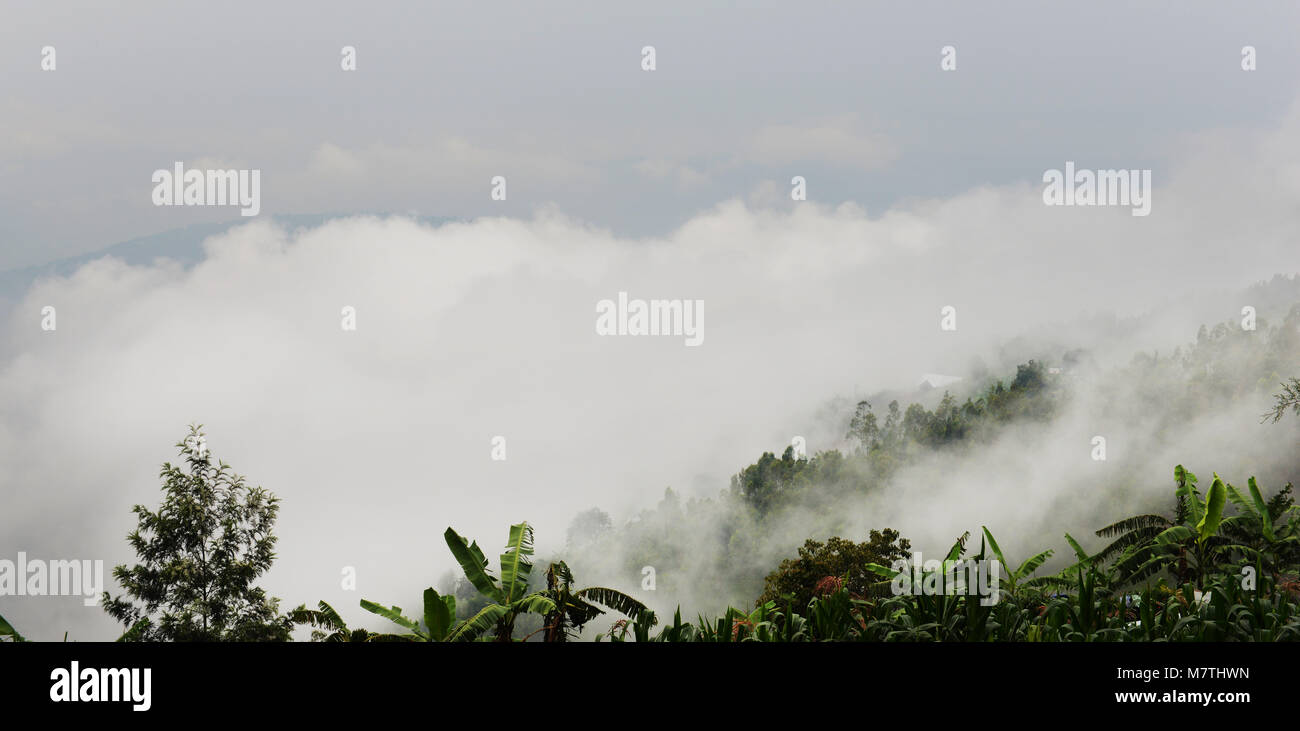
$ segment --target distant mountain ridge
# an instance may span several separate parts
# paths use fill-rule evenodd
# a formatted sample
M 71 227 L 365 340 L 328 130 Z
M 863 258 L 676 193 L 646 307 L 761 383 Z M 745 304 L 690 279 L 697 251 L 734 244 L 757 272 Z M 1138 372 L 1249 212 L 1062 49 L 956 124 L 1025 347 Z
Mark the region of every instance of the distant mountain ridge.
M 109 255 L 132 265 L 147 265 L 159 258 L 168 258 L 177 261 L 187 268 L 199 262 L 203 257 L 203 242 L 209 237 L 223 233 L 233 227 L 250 223 L 249 218 L 238 218 L 227 222 L 196 224 L 118 243 L 96 251 L 43 264 L 0 272 L 0 306 L 7 308 L 18 302 L 33 282 L 42 277 L 70 275 L 87 263 Z M 265 217 L 286 228 L 315 227 L 331 220 L 362 215 L 388 216 L 397 214 L 377 213 L 336 213 L 332 214 L 278 214 Z M 438 225 L 458 219 L 444 217 L 418 216 L 414 220 L 433 225 Z

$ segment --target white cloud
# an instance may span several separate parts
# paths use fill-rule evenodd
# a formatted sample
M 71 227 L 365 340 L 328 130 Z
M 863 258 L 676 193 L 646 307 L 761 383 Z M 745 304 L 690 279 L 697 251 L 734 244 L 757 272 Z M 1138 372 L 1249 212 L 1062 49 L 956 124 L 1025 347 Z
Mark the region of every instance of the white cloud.
M 0 492 L 8 497 L 0 532 L 28 554 L 128 561 L 129 506 L 158 500 L 157 469 L 190 421 L 206 423 L 213 453 L 283 498 L 278 565 L 267 586 L 291 604 L 325 598 L 355 617 L 357 598 L 402 601 L 451 566 L 439 536 L 448 524 L 492 546 L 510 521 L 534 520 L 542 547 L 557 544 L 571 515 L 594 504 L 618 513 L 657 499 L 665 485 L 723 488 L 730 473 L 810 428 L 808 413 L 830 396 L 865 387 L 914 386 L 917 372 L 957 373 L 998 340 L 1102 309 L 1136 314 L 1165 301 L 1173 288 L 1235 287 L 1294 266 L 1293 238 L 1300 212 L 1276 197 L 1261 169 L 1290 169 L 1298 158 L 1294 134 L 1279 133 L 1247 158 L 1210 151 L 1157 178 L 1152 216 L 1137 220 L 1122 210 L 1045 208 L 1036 186 L 988 187 L 870 215 L 854 204 L 831 208 L 808 202 L 778 210 L 725 201 L 663 238 L 625 239 L 546 209 L 530 220 L 487 218 L 430 229 L 405 219 L 355 218 L 292 234 L 258 222 L 207 242 L 207 258 L 188 272 L 168 263 L 134 268 L 106 259 L 34 287 L 9 321 L 0 369 Z M 595 335 L 595 303 L 623 291 L 640 298 L 704 299 L 705 345 L 687 349 L 678 338 L 602 338 Z M 101 612 L 47 604 L 20 604 L 5 616 L 36 637 L 71 628 L 78 639 L 104 638 L 114 631 Z M 321 149 L 315 161 L 324 169 L 376 172 L 410 161 L 400 149 Z M 1233 260 L 1221 258 L 1222 240 L 1196 235 L 1247 217 L 1256 235 L 1235 244 Z M 341 567 L 358 567 L 358 595 L 337 590 Z M 939 332 L 939 308 L 959 307 L 958 332 Z M 41 333 L 39 311 L 45 304 L 58 307 L 58 331 Z M 444 163 L 475 157 L 474 147 L 440 147 Z M 491 436 L 507 436 L 509 460 L 489 459 Z M 356 307 L 358 331 L 341 331 L 340 309 Z M 1195 170 L 1214 169 L 1222 185 L 1205 187 Z M 1046 497 L 1021 509 L 1048 510 Z

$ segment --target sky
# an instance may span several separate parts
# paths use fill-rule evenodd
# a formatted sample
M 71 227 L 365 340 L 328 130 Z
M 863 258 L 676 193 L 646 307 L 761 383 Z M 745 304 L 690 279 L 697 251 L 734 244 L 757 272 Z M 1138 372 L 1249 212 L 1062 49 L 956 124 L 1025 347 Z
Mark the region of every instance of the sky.
M 448 525 L 494 549 L 512 522 L 535 522 L 541 545 L 556 545 L 573 514 L 596 505 L 622 518 L 657 501 L 666 485 L 711 495 L 760 454 L 809 433 L 809 451 L 836 446 L 816 411 L 830 398 L 916 384 L 922 373 L 961 374 L 1025 331 L 1070 338 L 1079 319 L 1100 313 L 1148 317 L 1147 342 L 1166 348 L 1193 339 L 1199 322 L 1236 316 L 1234 293 L 1275 273 L 1299 271 L 1295 233 L 1300 227 L 1300 45 L 1295 4 L 1123 4 L 939 3 L 659 4 L 507 3 L 447 9 L 401 3 L 231 3 L 214 6 L 135 3 L 124 9 L 72 3 L 10 4 L 0 25 L 0 270 L 39 265 L 200 222 L 231 221 L 241 225 L 206 241 L 200 263 L 93 261 L 69 276 L 38 280 L 0 321 L 0 554 L 129 561 L 130 505 L 158 501 L 158 470 L 190 423 L 204 423 L 212 452 L 283 499 L 278 560 L 265 585 L 290 606 L 325 598 L 357 618 L 357 597 L 415 605 L 419 590 L 452 566 L 440 536 Z M 233 208 L 153 205 L 151 175 L 180 161 L 187 167 L 261 170 L 261 213 L 245 219 Z M 1151 215 L 1132 216 L 1128 207 L 1051 207 L 1043 204 L 1043 174 L 1072 160 L 1080 168 L 1152 170 Z M 603 337 L 595 331 L 596 303 L 619 295 L 704 301 L 703 343 L 691 348 L 679 337 Z M 0 598 L 0 613 L 33 637 L 113 638 L 114 623 L 76 598 Z M 284 230 L 273 214 L 340 214 L 320 227 Z M 338 589 L 343 567 L 357 568 L 358 592 Z M 941 307 L 957 308 L 957 331 L 939 330 Z M 791 201 L 791 177 L 806 178 L 807 201 Z M 340 68 L 343 46 L 356 48 L 356 71 Z M 507 199 L 492 200 L 492 177 L 507 178 Z M 956 70 L 940 69 L 942 47 L 955 47 Z M 57 330 L 42 330 L 43 307 L 57 308 Z M 494 436 L 506 437 L 507 459 L 490 458 Z M 1257 49 L 1257 69 L 1242 70 L 1244 45 Z M 42 47 L 55 47 L 57 68 L 42 71 Z M 655 47 L 655 70 L 642 69 L 643 47 Z M 355 308 L 356 330 L 341 328 L 345 307 Z M 1046 504 L 1021 506 L 1029 524 Z M 455 218 L 437 227 L 413 217 Z
M 953 195 L 982 184 L 1038 183 L 1043 170 L 1072 159 L 1090 168 L 1157 167 L 1183 138 L 1210 129 L 1250 131 L 1284 115 L 1296 95 L 1300 55 L 1294 33 L 1300 9 L 1295 3 L 1180 2 L 1176 13 L 1157 3 L 1102 2 L 1079 6 L 1006 1 L 994 13 L 978 2 L 749 3 L 742 12 L 732 3 L 496 3 L 492 8 L 416 3 L 188 3 L 9 3 L 0 26 L 0 112 L 7 122 L 0 157 L 0 270 L 42 263 L 188 224 L 231 217 L 229 209 L 157 208 L 150 203 L 150 173 L 178 161 L 263 170 L 265 213 L 395 212 L 437 216 L 523 215 L 552 202 L 575 217 L 631 235 L 665 234 L 716 203 L 804 175 L 812 199 L 830 204 L 852 201 L 877 214 L 900 201 Z M 506 175 L 510 194 L 506 202 L 488 199 L 489 179 Z M 957 71 L 939 74 L 940 48 L 956 48 Z M 1257 70 L 1241 72 L 1240 48 L 1257 47 Z M 357 71 L 340 70 L 341 47 L 357 49 Z M 40 48 L 54 46 L 58 69 L 42 71 Z M 657 70 L 641 70 L 641 48 L 655 46 Z

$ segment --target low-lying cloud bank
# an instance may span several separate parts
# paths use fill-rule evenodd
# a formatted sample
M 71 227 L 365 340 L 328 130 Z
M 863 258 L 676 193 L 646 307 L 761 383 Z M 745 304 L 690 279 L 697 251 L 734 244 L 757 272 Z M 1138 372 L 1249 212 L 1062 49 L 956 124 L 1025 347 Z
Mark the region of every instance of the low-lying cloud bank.
M 283 499 L 278 563 L 264 584 L 289 605 L 325 598 L 355 620 L 360 596 L 407 605 L 453 564 L 440 536 L 448 525 L 494 549 L 509 523 L 527 519 L 537 526 L 540 549 L 558 548 L 572 514 L 596 504 L 619 516 L 657 501 L 666 485 L 711 494 L 760 453 L 809 434 L 809 452 L 834 446 L 811 413 L 830 396 L 914 385 L 922 373 L 964 374 L 976 357 L 999 366 L 997 346 L 1023 333 L 1044 334 L 1110 356 L 1190 340 L 1197 324 L 1237 316 L 1232 293 L 1277 271 L 1295 271 L 1300 192 L 1297 115 L 1265 137 L 1212 136 L 1185 149 L 1178 165 L 1156 171 L 1152 215 L 1133 218 L 1125 208 L 1044 207 L 1039 185 L 984 189 L 871 214 L 853 206 L 725 201 L 663 239 L 629 240 L 544 209 L 530 220 L 487 218 L 432 228 L 403 218 L 351 218 L 292 232 L 256 222 L 207 241 L 205 260 L 189 269 L 163 260 L 144 268 L 104 258 L 69 277 L 39 281 L 9 316 L 0 351 L 0 491 L 7 499 L 0 521 L 5 557 L 132 559 L 125 542 L 132 503 L 157 504 L 157 465 L 171 459 L 188 422 L 204 423 L 212 452 Z M 1014 471 L 1039 497 L 1026 501 L 994 491 L 981 499 L 1002 536 L 1057 509 L 1064 454 L 1029 443 L 963 466 L 962 482 L 988 484 L 980 469 Z M 683 336 L 598 336 L 596 303 L 621 293 L 633 298 L 705 301 L 703 344 L 687 348 Z M 101 639 L 118 631 L 101 611 L 71 598 L 4 599 L 4 615 L 31 638 Z M 1127 340 L 1100 342 L 1076 322 L 1098 313 L 1145 317 Z M 946 531 L 945 503 L 930 496 L 920 521 Z M 1173 454 L 1152 453 L 1151 474 L 1167 475 Z M 957 309 L 957 331 L 940 331 L 940 309 Z M 341 570 L 357 569 L 358 592 L 340 590 Z M 57 331 L 40 329 L 45 306 L 57 308 Z M 491 459 L 494 436 L 506 437 L 506 460 Z M 341 328 L 344 307 L 355 307 L 356 331 Z M 926 484 L 953 481 L 940 470 Z

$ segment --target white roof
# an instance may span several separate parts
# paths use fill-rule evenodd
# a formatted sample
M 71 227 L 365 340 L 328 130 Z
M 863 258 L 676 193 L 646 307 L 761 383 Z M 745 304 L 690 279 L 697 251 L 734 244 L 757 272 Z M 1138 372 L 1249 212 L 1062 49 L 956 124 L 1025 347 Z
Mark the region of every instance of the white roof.
M 933 388 L 943 387 L 962 380 L 961 377 L 938 374 L 923 374 L 919 385 L 924 385 L 928 383 Z

